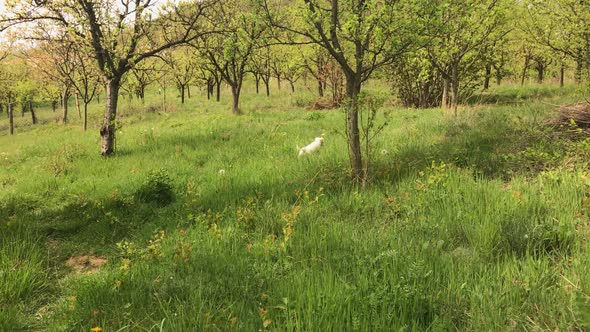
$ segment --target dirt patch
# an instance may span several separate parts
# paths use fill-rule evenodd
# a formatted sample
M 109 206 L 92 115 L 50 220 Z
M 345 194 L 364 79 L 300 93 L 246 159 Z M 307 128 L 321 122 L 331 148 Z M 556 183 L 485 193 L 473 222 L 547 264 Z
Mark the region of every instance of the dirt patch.
M 99 268 L 104 265 L 107 261 L 106 257 L 101 256 L 84 255 L 80 256 L 73 256 L 68 259 L 65 264 L 71 268 L 75 271 L 79 273 L 94 273 L 98 272 Z

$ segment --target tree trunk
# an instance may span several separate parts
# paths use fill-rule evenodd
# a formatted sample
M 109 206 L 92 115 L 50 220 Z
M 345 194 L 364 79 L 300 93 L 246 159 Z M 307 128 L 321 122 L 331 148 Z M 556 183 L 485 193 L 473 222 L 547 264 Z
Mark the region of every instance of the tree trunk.
M 8 109 L 9 127 L 9 131 L 10 135 L 14 135 L 14 119 L 12 103 L 9 100 L 8 105 Z
M 216 101 L 219 102 L 220 102 L 220 95 L 221 85 L 221 81 L 216 79 Z
M 56 102 L 55 100 L 51 102 L 52 109 L 52 113 L 53 111 L 55 114 L 57 106 L 57 100 Z
M 68 112 L 68 105 L 69 93 L 67 89 L 62 92 L 62 112 L 63 110 L 62 117 L 62 123 L 65 124 L 67 123 L 68 119 L 67 120 Z
M 84 104 L 84 112 L 83 127 L 84 131 L 87 131 L 87 116 L 88 104 L 86 101 Z
M 560 87 L 564 87 L 565 75 L 565 69 L 563 63 L 560 68 Z
M 353 74 L 348 74 L 346 81 L 346 93 L 349 101 L 347 107 L 347 136 L 349 152 L 349 157 L 351 166 L 352 176 L 355 182 L 360 183 L 363 179 L 362 161 L 358 115 L 358 101 L 357 99 L 361 89 L 361 84 L 360 80 L 357 80 Z
M 452 67 L 451 89 L 451 104 L 454 115 L 457 116 L 458 105 L 459 101 L 459 64 L 455 63 Z
M 239 107 L 240 87 L 238 86 L 231 86 L 232 96 L 232 112 L 234 115 L 238 115 L 241 114 Z
M 537 66 L 537 82 L 538 84 L 542 84 L 544 80 L 544 76 L 545 66 L 544 64 L 540 62 Z
M 78 93 L 76 93 L 74 94 L 75 98 L 76 108 L 79 115 L 79 119 L 82 119 L 80 104 Z
M 259 92 L 260 82 L 260 78 L 257 74 L 255 77 L 255 81 L 256 93 L 258 96 Z
M 502 76 L 501 69 L 497 68 L 496 71 L 496 85 L 500 85 L 502 80 Z
M 529 67 L 530 59 L 529 55 L 525 56 L 525 61 L 522 73 L 521 74 L 521 86 L 523 86 L 525 82 L 526 74 Z
M 184 85 L 180 85 L 181 100 L 181 104 L 183 104 L 184 106 L 185 100 L 185 87 Z
M 115 124 L 120 84 L 120 80 L 119 76 L 114 78 L 106 78 L 105 86 L 106 100 L 106 106 L 102 126 L 100 131 L 101 139 L 101 154 L 104 156 L 111 156 L 115 151 L 115 138 L 116 128 Z
M 318 84 L 318 91 L 319 97 L 324 97 L 324 89 L 323 82 L 321 80 L 317 80 Z
M 210 77 L 206 82 L 207 96 L 207 100 L 211 100 L 210 99 L 213 93 L 213 85 L 212 80 Z
M 295 87 L 293 82 L 291 81 L 289 81 L 291 88 L 292 93 L 295 93 Z
M 38 123 L 36 115 L 32 101 L 28 101 L 28 107 L 31 114 L 32 122 L 33 126 L 34 125 Z
M 441 103 L 441 108 L 443 109 L 447 109 L 449 102 L 449 80 L 445 78 L 443 78 L 443 87 Z
M 277 82 L 278 90 L 281 91 L 281 77 L 279 76 L 275 77 L 277 78 Z
M 484 90 L 488 90 L 489 89 L 492 72 L 492 68 L 491 65 L 487 64 L 485 70 L 485 75 L 483 88 Z
M 270 79 L 269 79 L 265 81 L 264 81 L 266 92 L 266 96 L 269 97 L 270 95 Z
M 582 82 L 582 75 L 583 67 L 582 60 L 580 59 L 576 59 L 576 66 L 574 75 L 575 81 L 578 85 L 579 84 Z
M 167 106 L 167 89 L 165 86 L 162 90 L 163 99 L 163 103 L 162 107 L 163 112 L 166 112 Z
M 191 93 L 190 84 L 188 84 L 187 87 L 187 96 L 190 100 L 191 98 Z
M 140 88 L 140 98 L 143 105 L 145 102 L 145 85 L 141 85 Z

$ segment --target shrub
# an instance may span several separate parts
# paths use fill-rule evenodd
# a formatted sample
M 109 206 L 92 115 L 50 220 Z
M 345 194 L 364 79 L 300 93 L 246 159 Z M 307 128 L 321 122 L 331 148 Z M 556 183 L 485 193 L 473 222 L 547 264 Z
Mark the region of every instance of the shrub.
M 135 195 L 138 200 L 145 203 L 155 203 L 161 206 L 165 206 L 173 202 L 175 198 L 172 181 L 168 173 L 165 169 L 159 169 L 149 173 L 140 187 L 136 192 Z

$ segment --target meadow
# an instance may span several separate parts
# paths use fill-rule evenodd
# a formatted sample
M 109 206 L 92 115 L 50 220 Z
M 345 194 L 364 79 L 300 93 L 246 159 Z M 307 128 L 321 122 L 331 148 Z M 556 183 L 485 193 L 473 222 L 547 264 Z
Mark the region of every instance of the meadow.
M 183 106 L 169 89 L 167 111 L 161 110 L 163 96 L 152 90 L 144 103 L 121 98 L 116 156 L 107 158 L 100 157 L 98 131 L 102 105 L 92 102 L 89 131 L 84 133 L 74 107 L 70 106 L 70 123 L 62 126 L 48 107 L 37 110 L 42 125 L 30 126 L 28 117 L 17 117 L 16 136 L 7 136 L 7 119 L 0 119 L 0 331 L 87 331 L 98 326 L 104 331 L 424 331 L 584 330 L 590 328 L 590 170 L 590 139 L 566 137 L 546 124 L 557 105 L 583 100 L 575 86 L 532 85 L 496 87 L 461 107 L 457 117 L 439 109 L 405 109 L 396 105 L 384 83 L 373 82 L 366 91 L 384 101 L 378 121 L 388 124 L 374 142 L 371 181 L 363 190 L 350 184 L 342 110 L 311 111 L 304 108 L 314 100 L 311 90 L 273 92 L 270 98 L 255 94 L 250 86 L 243 96 L 243 116 L 232 116 L 227 90 L 219 103 L 207 101 L 202 91 L 195 91 Z M 297 159 L 297 146 L 303 146 L 322 133 L 326 143 L 319 154 Z

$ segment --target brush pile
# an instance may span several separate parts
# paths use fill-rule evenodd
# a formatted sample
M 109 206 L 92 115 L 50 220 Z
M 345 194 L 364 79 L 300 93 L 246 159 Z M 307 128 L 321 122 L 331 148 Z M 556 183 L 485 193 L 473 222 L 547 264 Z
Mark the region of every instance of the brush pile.
M 325 98 L 319 98 L 310 105 L 305 108 L 308 110 L 326 110 L 338 108 L 341 104 L 331 99 Z
M 577 104 L 561 106 L 557 111 L 557 116 L 550 121 L 550 125 L 553 126 L 556 131 L 575 136 L 590 136 L 590 102 L 582 102 Z

